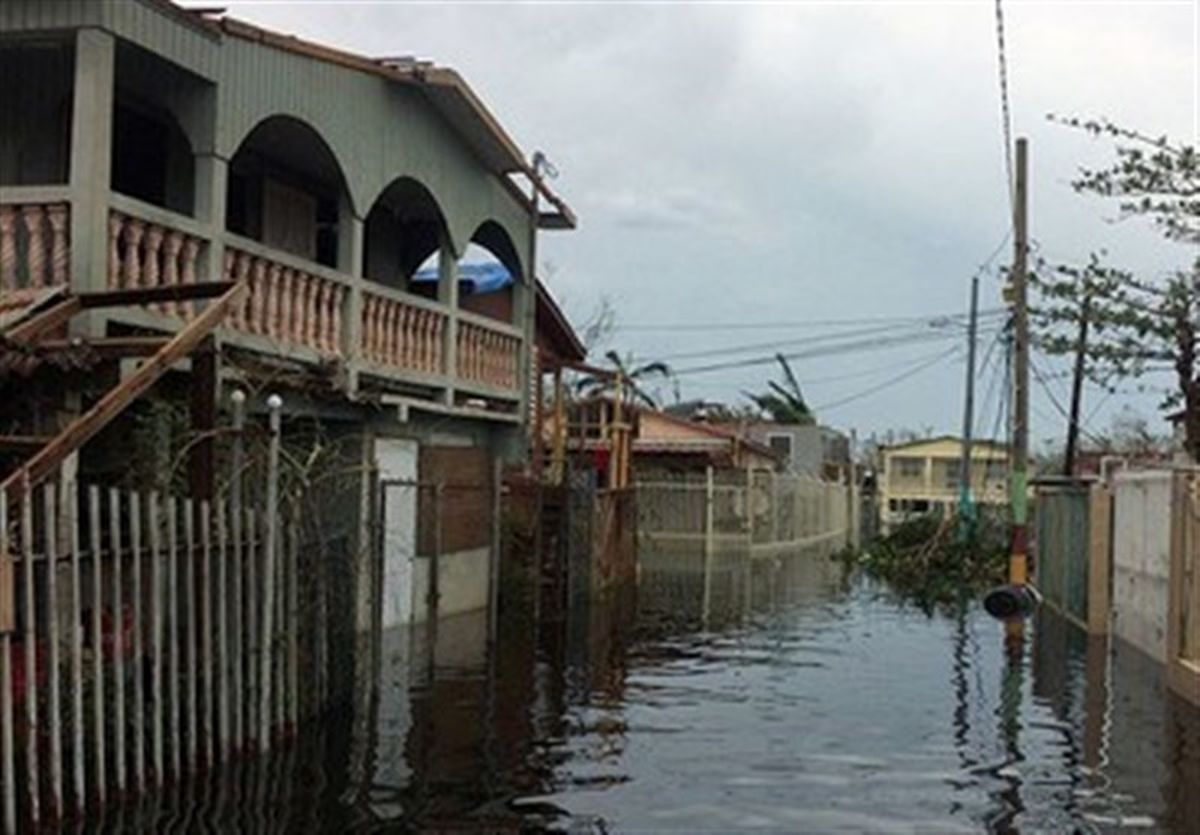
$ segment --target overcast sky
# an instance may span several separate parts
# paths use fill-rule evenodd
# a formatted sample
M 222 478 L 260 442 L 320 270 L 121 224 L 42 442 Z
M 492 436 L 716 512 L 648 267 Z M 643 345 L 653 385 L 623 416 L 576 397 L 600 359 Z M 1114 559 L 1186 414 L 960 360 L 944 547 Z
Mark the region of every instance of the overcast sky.
M 539 259 L 543 275 L 577 325 L 588 319 L 605 295 L 615 306 L 618 328 L 610 346 L 645 360 L 667 357 L 678 368 L 771 354 L 769 348 L 705 359 L 678 355 L 741 345 L 791 341 L 791 352 L 813 347 L 798 341 L 831 332 L 804 322 L 951 313 L 966 309 L 969 278 L 1006 235 L 1009 215 L 998 92 L 995 12 L 990 0 L 950 2 L 663 4 L 409 4 L 398 2 L 226 2 L 233 16 L 368 55 L 413 55 L 458 69 L 525 150 L 543 149 L 561 173 L 555 186 L 581 216 L 578 231 L 543 234 Z M 1115 262 L 1153 276 L 1190 258 L 1181 246 L 1162 243 L 1140 225 L 1111 223 L 1114 208 L 1074 194 L 1068 185 L 1077 165 L 1110 159 L 1111 144 L 1045 121 L 1046 112 L 1095 116 L 1196 143 L 1199 21 L 1196 2 L 1007 2 L 1005 8 L 1013 130 L 1030 139 L 1031 235 L 1051 258 L 1078 258 L 1105 246 Z M 964 365 L 942 341 L 795 360 L 795 371 L 823 423 L 868 434 L 903 428 L 960 432 Z M 679 377 L 682 396 L 737 400 L 741 390 L 759 388 L 776 370 L 767 365 Z M 1109 396 L 1090 388 L 1085 408 L 1100 407 L 1090 426 L 1101 430 L 1125 404 L 1153 417 L 1156 394 Z M 1032 402 L 1035 439 L 1061 436 L 1064 423 L 1043 391 Z M 990 434 L 997 408 L 989 371 L 980 380 L 981 424 Z M 983 279 L 981 307 L 999 306 L 999 283 L 993 271 Z M 714 326 L 700 331 L 640 328 L 663 324 Z M 1049 381 L 1065 404 L 1066 379 Z M 1042 360 L 1046 374 L 1062 371 L 1064 363 Z M 725 323 L 764 323 L 751 329 L 718 328 Z

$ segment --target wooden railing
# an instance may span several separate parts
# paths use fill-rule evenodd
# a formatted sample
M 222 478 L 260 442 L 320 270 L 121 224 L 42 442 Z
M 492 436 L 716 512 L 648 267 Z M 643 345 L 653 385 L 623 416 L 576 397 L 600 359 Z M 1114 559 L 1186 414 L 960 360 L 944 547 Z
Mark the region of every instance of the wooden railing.
M 251 241 L 238 239 L 226 248 L 222 271 L 225 279 L 247 281 L 251 291 L 226 322 L 226 326 L 248 333 L 262 336 L 287 344 L 305 346 L 325 355 L 342 355 L 343 333 L 343 308 L 349 289 L 335 271 L 271 250 Z
M 516 332 L 483 323 L 480 318 L 464 319 L 459 320 L 457 339 L 457 374 L 460 379 L 502 389 L 516 389 L 519 385 L 521 341 Z
M 107 286 L 111 289 L 124 289 L 191 284 L 197 281 L 198 264 L 208 245 L 203 227 L 191 219 L 133 199 L 114 194 L 109 215 Z M 189 318 L 195 315 L 194 302 L 165 302 L 156 308 L 162 313 Z
M 373 363 L 429 374 L 442 374 L 446 372 L 444 358 L 444 337 L 447 317 L 445 312 L 430 304 L 400 298 L 398 294 L 372 290 L 363 292 L 362 327 L 362 351 L 364 359 Z
M 69 235 L 69 208 L 65 188 L 6 188 L 0 199 L 0 292 L 26 288 L 35 289 L 43 287 L 68 284 L 70 252 Z

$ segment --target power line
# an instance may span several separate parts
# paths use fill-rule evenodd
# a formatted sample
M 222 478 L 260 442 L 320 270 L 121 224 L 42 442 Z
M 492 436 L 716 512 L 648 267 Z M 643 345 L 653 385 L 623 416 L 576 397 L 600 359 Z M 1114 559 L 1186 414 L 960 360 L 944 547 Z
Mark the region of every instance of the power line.
M 753 322 L 740 321 L 736 322 L 640 323 L 617 325 L 615 329 L 623 331 L 659 331 L 668 332 L 728 330 L 750 330 L 853 326 L 889 323 L 899 324 L 906 323 L 913 324 L 935 320 L 965 319 L 965 314 L 958 312 L 942 314 L 929 314 L 905 316 L 885 316 L 838 319 L 782 321 L 776 320 Z M 991 308 L 980 312 L 981 316 L 988 316 L 1003 312 L 1004 308 Z
M 954 327 L 961 328 L 966 326 L 963 322 L 943 319 L 930 319 L 911 324 L 897 325 L 885 325 L 835 333 L 817 334 L 781 340 L 774 340 L 655 356 L 659 360 L 668 361 L 730 355 L 741 353 L 760 352 L 766 350 L 777 351 L 783 348 L 843 340 L 855 337 L 926 333 L 930 329 L 940 329 Z
M 876 338 L 820 347 L 805 351 L 782 354 L 785 360 L 804 359 L 808 358 L 860 351 L 868 351 L 959 337 L 958 333 L 936 332 L 920 332 L 910 335 L 887 338 Z M 674 370 L 675 377 L 694 374 L 771 364 L 777 361 L 777 353 L 765 356 L 710 364 Z
M 870 396 L 906 380 L 961 351 L 961 347 L 957 345 L 931 359 L 918 365 L 905 373 L 853 395 L 828 403 L 813 408 L 817 412 L 826 411 Z

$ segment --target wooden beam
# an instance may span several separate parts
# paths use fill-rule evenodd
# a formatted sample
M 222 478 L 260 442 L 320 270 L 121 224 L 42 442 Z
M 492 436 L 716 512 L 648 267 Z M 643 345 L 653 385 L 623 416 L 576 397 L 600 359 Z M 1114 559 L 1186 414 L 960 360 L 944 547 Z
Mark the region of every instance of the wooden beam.
M 189 473 L 190 495 L 195 500 L 212 500 L 214 488 L 214 460 L 215 448 L 212 437 L 216 423 L 217 353 L 213 339 L 210 334 L 193 353 L 191 374 L 190 399 L 191 430 L 194 434 L 189 452 Z
M 0 495 L 16 494 L 25 477 L 32 486 L 55 470 L 66 457 L 79 448 L 111 421 L 125 408 L 147 390 L 176 362 L 188 354 L 220 324 L 233 306 L 246 290 L 246 285 L 234 284 L 223 296 L 206 306 L 200 314 L 183 328 L 156 354 L 98 401 L 86 412 L 71 423 L 46 446 L 0 484 Z
M 52 440 L 54 436 L 34 436 L 0 435 L 0 451 L 16 451 L 27 452 L 35 450 L 47 444 Z
M 158 352 L 170 341 L 169 337 L 125 336 L 85 340 L 67 340 L 63 339 L 47 340 L 40 342 L 37 347 L 43 351 L 64 350 L 86 347 L 106 358 L 118 358 L 130 356 L 149 356 Z
M 84 309 L 90 309 L 107 307 L 144 305 L 168 301 L 183 301 L 221 296 L 229 291 L 236 284 L 231 281 L 216 281 L 182 284 L 164 285 L 140 288 L 89 292 L 78 294 L 78 298 Z
M 83 308 L 78 297 L 68 297 L 56 303 L 44 311 L 31 317 L 9 329 L 4 335 L 9 341 L 28 343 L 34 342 L 41 336 L 57 329 L 65 324 Z

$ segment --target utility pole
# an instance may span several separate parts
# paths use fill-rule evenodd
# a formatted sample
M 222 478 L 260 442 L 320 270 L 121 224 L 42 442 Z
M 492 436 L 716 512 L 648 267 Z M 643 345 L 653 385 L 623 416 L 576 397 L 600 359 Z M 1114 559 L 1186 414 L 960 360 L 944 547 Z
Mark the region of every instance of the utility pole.
M 968 329 L 968 345 L 962 450 L 960 473 L 959 498 L 960 530 L 965 539 L 974 523 L 974 510 L 971 485 L 972 473 L 971 458 L 972 450 L 974 414 L 975 372 L 979 277 L 977 273 L 971 280 L 970 314 Z
M 1079 313 L 1080 319 L 1073 376 L 1070 412 L 1064 464 L 1064 475 L 1069 477 L 1074 475 L 1078 441 L 1083 379 L 1085 368 L 1085 356 L 1091 308 L 1091 296 L 1090 289 L 1085 287 Z
M 1020 587 L 1026 585 L 1028 577 L 1027 486 L 1029 416 L 1029 356 L 1030 348 L 1027 285 L 1028 221 L 1027 214 L 1027 141 L 1024 137 L 1016 139 L 1016 162 L 1014 200 L 1014 256 L 1011 275 L 1014 305 L 1014 410 L 1013 451 L 1011 472 L 1012 534 L 1009 573 L 1009 584 Z

